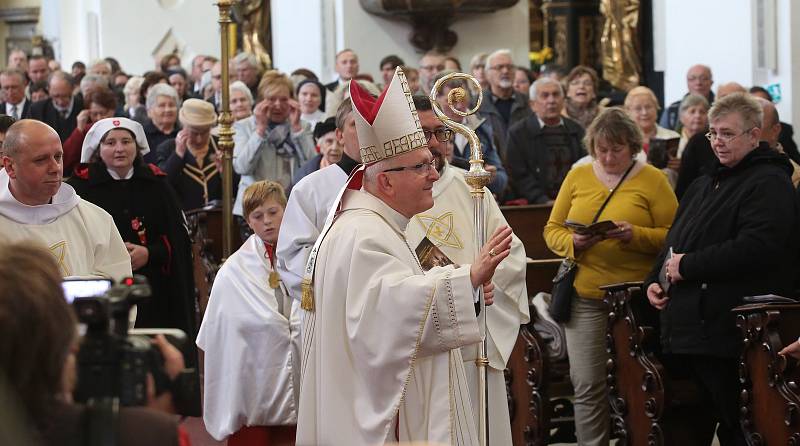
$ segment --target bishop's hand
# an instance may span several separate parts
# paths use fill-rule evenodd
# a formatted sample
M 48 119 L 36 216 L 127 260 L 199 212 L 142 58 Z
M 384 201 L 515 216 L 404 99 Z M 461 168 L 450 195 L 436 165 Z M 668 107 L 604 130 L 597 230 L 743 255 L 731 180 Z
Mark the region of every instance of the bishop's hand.
M 509 255 L 512 236 L 512 230 L 507 225 L 496 229 L 484 246 L 473 263 L 470 268 L 470 277 L 473 288 L 480 286 L 485 283 L 490 281 L 499 263 Z

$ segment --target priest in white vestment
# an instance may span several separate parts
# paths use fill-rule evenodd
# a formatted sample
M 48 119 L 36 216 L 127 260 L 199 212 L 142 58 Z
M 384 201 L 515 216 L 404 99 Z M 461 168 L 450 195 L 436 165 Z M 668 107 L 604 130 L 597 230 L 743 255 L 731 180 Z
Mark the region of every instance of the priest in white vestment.
M 301 302 L 306 312 L 303 327 L 303 354 L 297 445 L 375 445 L 399 441 L 424 441 L 455 445 L 478 445 L 472 404 L 460 348 L 477 343 L 481 339 L 474 305 L 478 287 L 483 286 L 487 303 L 493 300 L 492 276 L 498 264 L 509 255 L 512 237 L 509 227 L 494 232 L 471 265 L 436 267 L 425 273 L 404 235 L 411 217 L 433 207 L 432 186 L 438 175 L 403 72 L 398 68 L 388 88 L 377 101 L 354 82 L 350 86 L 362 161 L 368 166 L 353 175 L 310 254 Z
M 424 257 L 424 251 L 436 249 L 440 257 L 438 264 L 460 264 L 471 263 L 478 250 L 475 245 L 473 220 L 473 201 L 469 187 L 464 178 L 465 171 L 451 165 L 447 161 L 452 155 L 447 143 L 453 136 L 453 132 L 445 127 L 431 109 L 430 99 L 423 96 L 415 96 L 414 100 L 423 130 L 432 136 L 428 141 L 428 146 L 439 166 L 439 178 L 433 185 L 434 207 L 413 217 L 405 230 L 408 242 L 422 260 L 423 267 L 427 267 Z M 530 321 L 525 275 L 526 271 L 526 258 L 523 245 L 517 237 L 513 236 L 510 255 L 498 267 L 492 279 L 494 286 L 494 304 L 487 308 L 487 355 L 489 362 L 488 378 L 489 396 L 489 445 L 512 445 L 511 430 L 504 371 L 517 338 L 520 325 Z M 478 343 L 461 348 L 473 403 L 478 402 L 478 369 L 475 364 L 478 353 Z M 508 225 L 497 203 L 487 188 L 483 197 L 487 233 Z M 475 410 L 476 422 L 480 412 Z
M 330 209 L 350 175 L 361 162 L 354 118 L 352 112 L 352 104 L 349 98 L 339 104 L 336 115 L 336 135 L 337 143 L 343 146 L 342 158 L 338 163 L 313 172 L 300 180 L 292 189 L 286 208 L 277 246 L 277 260 L 276 267 L 292 298 L 300 300 L 301 292 L 301 284 L 309 254 L 324 225 Z
M 46 124 L 33 120 L 21 120 L 11 126 L 5 137 L 3 163 L 4 168 L 0 173 L 0 241 L 34 240 L 46 246 L 55 258 L 64 277 L 105 277 L 118 281 L 131 275 L 131 259 L 111 216 L 101 208 L 80 198 L 72 187 L 62 182 L 63 166 L 63 151 L 58 133 Z
M 274 245 L 278 237 L 286 201 L 283 188 L 277 182 L 261 181 L 248 186 L 243 195 L 243 212 L 245 220 L 254 232 L 235 253 L 229 257 L 217 274 L 196 343 L 205 352 L 203 416 L 206 428 L 214 438 L 221 441 L 227 438 L 228 445 L 271 444 L 285 444 L 294 440 L 300 375 L 300 302 L 289 297 L 274 267 Z

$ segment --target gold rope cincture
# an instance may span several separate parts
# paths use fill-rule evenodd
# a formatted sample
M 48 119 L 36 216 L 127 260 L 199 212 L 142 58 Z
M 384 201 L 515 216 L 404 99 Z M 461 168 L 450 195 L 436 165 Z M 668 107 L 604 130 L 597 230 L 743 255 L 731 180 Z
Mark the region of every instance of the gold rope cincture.
M 306 311 L 313 312 L 315 308 L 314 297 L 313 277 L 314 275 L 317 256 L 322 242 L 330 229 L 339 210 L 343 196 L 353 178 L 365 169 L 363 163 L 352 173 L 343 187 L 339 192 L 336 199 L 327 216 L 325 225 L 314 245 L 309 256 L 301 284 L 302 291 L 301 298 L 301 308 Z

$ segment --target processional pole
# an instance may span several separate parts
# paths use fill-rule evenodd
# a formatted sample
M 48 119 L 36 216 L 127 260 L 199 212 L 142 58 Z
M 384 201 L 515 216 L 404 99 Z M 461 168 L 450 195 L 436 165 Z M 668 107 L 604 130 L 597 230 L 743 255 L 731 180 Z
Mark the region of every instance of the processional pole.
M 453 121 L 444 114 L 436 100 L 439 92 L 450 80 L 465 80 L 474 84 L 477 92 L 477 103 L 473 108 L 464 112 L 454 107 L 454 103 L 466 101 L 466 92 L 462 86 L 451 89 L 447 97 L 448 106 L 457 114 L 461 116 L 466 116 L 476 113 L 481 105 L 482 97 L 482 89 L 479 82 L 473 76 L 463 73 L 451 73 L 438 80 L 434 85 L 430 94 L 430 99 L 434 113 L 441 122 L 449 128 L 462 135 L 468 140 L 471 150 L 469 171 L 465 173 L 465 179 L 470 188 L 470 194 L 473 200 L 473 220 L 476 255 L 484 245 L 486 236 L 484 202 L 485 187 L 491 182 L 491 174 L 484 169 L 481 144 L 475 132 L 466 125 Z M 476 365 L 478 369 L 479 419 L 478 427 L 480 446 L 489 446 L 488 399 L 487 375 L 489 362 L 487 357 L 486 334 L 486 308 L 484 299 L 483 286 L 478 286 L 480 307 L 479 324 L 481 339 Z
M 222 110 L 219 116 L 218 123 L 220 127 L 218 145 L 223 157 L 223 168 L 222 177 L 223 195 L 222 220 L 223 224 L 222 247 L 223 260 L 228 258 L 232 250 L 232 237 L 233 219 L 232 212 L 233 196 L 233 175 L 232 156 L 234 144 L 233 139 L 234 132 L 232 128 L 233 119 L 230 112 L 229 97 L 229 77 L 230 39 L 229 30 L 232 22 L 231 17 L 232 0 L 219 0 L 217 4 L 219 11 L 219 17 L 221 44 L 221 102 Z

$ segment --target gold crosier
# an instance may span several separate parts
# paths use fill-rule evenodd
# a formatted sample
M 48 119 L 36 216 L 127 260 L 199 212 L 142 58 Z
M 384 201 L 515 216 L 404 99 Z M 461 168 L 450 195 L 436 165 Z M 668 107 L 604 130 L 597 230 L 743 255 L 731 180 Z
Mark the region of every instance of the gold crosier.
M 484 169 L 484 164 L 481 145 L 476 133 L 464 124 L 453 121 L 444 114 L 436 100 L 439 92 L 449 81 L 458 80 L 465 80 L 473 84 L 477 93 L 477 102 L 473 108 L 465 112 L 454 107 L 454 103 L 464 102 L 466 98 L 466 91 L 460 86 L 450 90 L 447 96 L 448 105 L 453 112 L 461 116 L 466 116 L 476 113 L 482 102 L 482 89 L 479 82 L 472 76 L 464 73 L 451 73 L 438 80 L 434 85 L 430 94 L 430 99 L 434 113 L 443 124 L 468 139 L 471 150 L 469 171 L 465 173 L 465 179 L 470 188 L 470 194 L 473 200 L 473 221 L 476 256 L 485 243 L 486 235 L 484 201 L 485 187 L 490 183 L 491 177 L 489 172 Z M 482 287 L 479 287 L 479 302 L 480 306 L 479 325 L 481 337 L 476 365 L 478 369 L 479 419 L 478 426 L 480 445 L 485 446 L 489 445 L 488 418 L 488 393 L 487 378 L 488 364 L 486 340 L 486 310 Z
M 222 237 L 223 261 L 230 256 L 232 249 L 232 234 L 233 218 L 232 213 L 233 197 L 232 156 L 234 145 L 233 138 L 234 132 L 232 128 L 233 119 L 230 112 L 229 93 L 230 28 L 232 23 L 231 16 L 232 0 L 219 0 L 217 4 L 219 11 L 219 18 L 221 42 L 221 103 L 222 109 L 218 121 L 220 127 L 218 146 L 223 156 L 222 184 L 223 188 L 223 207 L 222 211 L 223 233 Z

